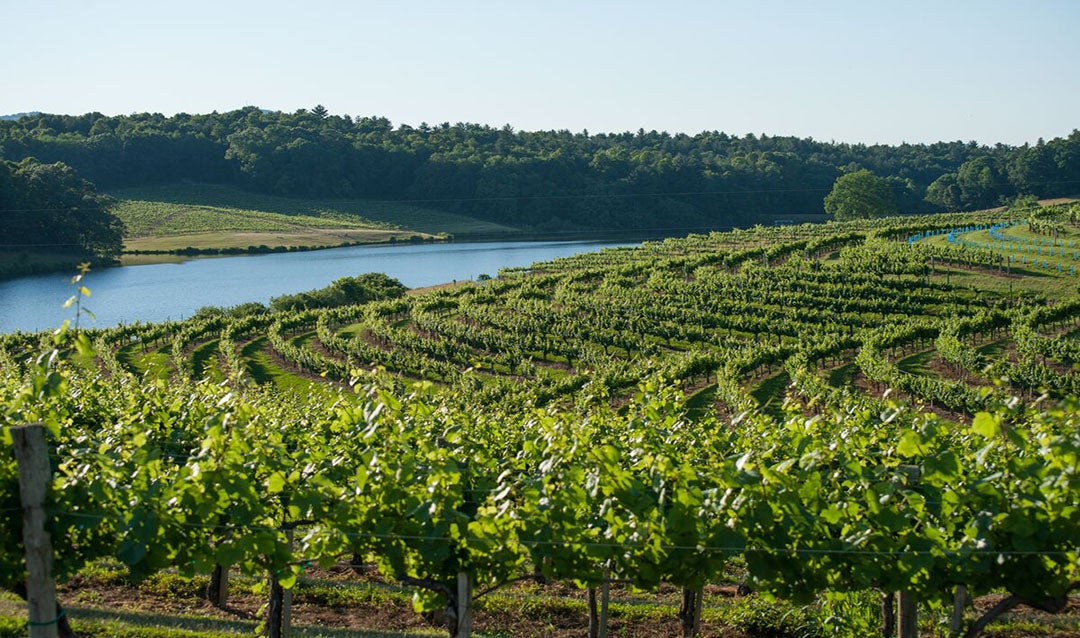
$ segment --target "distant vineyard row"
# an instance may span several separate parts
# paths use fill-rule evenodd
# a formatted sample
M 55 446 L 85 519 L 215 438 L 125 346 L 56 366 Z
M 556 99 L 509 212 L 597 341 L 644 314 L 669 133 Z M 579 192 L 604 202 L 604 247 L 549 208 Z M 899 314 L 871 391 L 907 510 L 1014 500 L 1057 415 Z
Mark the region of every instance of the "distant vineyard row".
M 140 576 L 171 568 L 191 575 L 231 566 L 290 588 L 308 564 L 351 556 L 416 589 L 421 609 L 447 608 L 453 619 L 470 606 L 456 587 L 461 576 L 479 591 L 525 576 L 572 581 L 586 588 L 617 578 L 651 589 L 664 581 L 684 588 L 690 601 L 733 560 L 744 562 L 749 587 L 798 600 L 832 591 L 902 591 L 926 602 L 951 602 L 960 584 L 972 594 L 1006 590 L 1013 602 L 1060 610 L 1078 579 L 1080 429 L 1077 424 L 1080 300 L 1068 271 L 1003 269 L 995 248 L 955 245 L 943 238 L 954 231 L 973 243 L 1010 213 L 887 219 L 843 225 L 764 228 L 673 239 L 509 270 L 490 282 L 363 305 L 238 316 L 214 312 L 183 322 L 49 335 L 5 335 L 0 353 L 4 425 L 41 420 L 51 428 L 58 472 L 53 513 L 64 577 L 97 557 L 115 556 Z M 21 575 L 18 508 L 1 509 L 3 575 L 9 586 Z M 1013 232 L 1043 233 L 1053 224 L 1061 241 L 1074 241 L 1069 208 L 1031 212 Z M 4 461 L 0 499 L 17 500 L 12 460 Z M 690 604 L 683 618 L 690 636 L 699 615 Z M 986 620 L 969 616 L 967 631 L 976 636 Z M 55 346 L 64 356 L 33 358 Z

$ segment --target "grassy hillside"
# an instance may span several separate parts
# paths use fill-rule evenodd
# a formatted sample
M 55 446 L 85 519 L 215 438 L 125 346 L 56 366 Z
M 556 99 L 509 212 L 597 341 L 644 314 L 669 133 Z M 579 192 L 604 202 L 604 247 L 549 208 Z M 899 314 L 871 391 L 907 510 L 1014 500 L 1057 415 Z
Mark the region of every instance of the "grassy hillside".
M 467 217 L 400 203 L 368 200 L 319 200 L 297 199 L 250 193 L 226 186 L 189 183 L 121 190 L 110 193 L 120 201 L 115 210 L 127 226 L 126 250 L 173 250 L 190 246 L 200 248 L 244 247 L 261 244 L 274 245 L 328 246 L 359 241 L 384 241 L 389 238 L 446 233 L 459 236 L 513 233 L 516 229 Z

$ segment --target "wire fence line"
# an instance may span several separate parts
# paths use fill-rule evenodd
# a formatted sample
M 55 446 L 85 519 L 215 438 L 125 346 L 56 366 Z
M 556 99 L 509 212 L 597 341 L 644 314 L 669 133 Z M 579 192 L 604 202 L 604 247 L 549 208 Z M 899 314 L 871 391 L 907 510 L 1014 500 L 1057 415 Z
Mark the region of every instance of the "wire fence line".
M 608 542 L 565 539 L 561 540 L 546 540 L 522 538 L 518 537 L 511 541 L 526 546 L 545 546 L 636 550 L 645 549 L 660 549 L 666 551 L 687 551 L 703 553 L 722 553 L 733 554 L 758 553 L 808 555 L 850 555 L 891 557 L 914 556 L 937 556 L 947 558 L 959 558 L 975 556 L 999 557 L 1065 557 L 1080 554 L 1080 545 L 1053 550 L 999 550 L 983 548 L 940 550 L 920 550 L 910 549 L 888 550 L 874 550 L 851 548 L 830 548 L 763 546 L 722 546 Z M 356 532 L 334 529 L 333 532 L 354 540 L 366 539 L 477 544 L 501 543 L 500 539 L 470 537 L 466 536 L 417 535 L 367 532 Z M 284 532 L 286 528 L 270 525 L 246 525 L 182 522 L 175 525 L 186 528 L 219 531 L 242 531 L 266 533 Z M 104 514 L 64 511 L 54 511 L 54 514 L 99 521 L 103 521 L 114 517 Z M 319 525 L 308 525 L 288 529 L 305 530 L 317 530 Z M 21 508 L 6 508 L 1 513 L 21 512 Z M 303 559 L 295 562 L 313 562 L 318 559 Z

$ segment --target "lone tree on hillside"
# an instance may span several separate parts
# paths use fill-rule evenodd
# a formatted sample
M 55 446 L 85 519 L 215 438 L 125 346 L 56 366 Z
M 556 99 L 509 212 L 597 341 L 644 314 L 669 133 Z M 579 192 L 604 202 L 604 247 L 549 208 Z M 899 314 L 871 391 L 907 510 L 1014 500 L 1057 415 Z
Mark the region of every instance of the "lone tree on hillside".
M 896 214 L 896 207 L 892 194 L 885 180 L 874 175 L 871 171 L 864 169 L 841 175 L 835 182 L 831 192 L 824 198 L 824 207 L 826 212 L 838 221 L 879 217 Z

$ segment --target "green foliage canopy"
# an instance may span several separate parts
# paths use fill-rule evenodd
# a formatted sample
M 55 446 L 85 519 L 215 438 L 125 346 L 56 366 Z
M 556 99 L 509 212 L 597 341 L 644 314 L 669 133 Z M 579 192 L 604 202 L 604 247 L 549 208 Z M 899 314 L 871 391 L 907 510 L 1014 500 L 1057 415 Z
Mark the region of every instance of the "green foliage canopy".
M 28 157 L 17 163 L 0 161 L 0 209 L 4 217 L 4 232 L 0 233 L 0 249 L 45 250 L 111 258 L 117 256 L 122 248 L 123 223 L 108 211 L 111 199 L 97 193 L 94 185 L 82 178 L 70 167 L 62 163 L 45 164 Z
M 336 280 L 326 288 L 273 298 L 270 305 L 273 311 L 288 311 L 319 308 L 328 308 L 386 299 L 402 297 L 407 289 L 401 282 L 382 273 L 368 273 L 354 277 L 344 277 Z
M 825 211 L 837 221 L 845 221 L 881 217 L 897 213 L 892 194 L 886 182 L 868 170 L 863 169 L 842 175 L 836 181 L 831 191 L 824 200 Z
M 735 136 L 715 131 L 688 134 L 640 130 L 617 133 L 526 131 L 468 123 L 410 126 L 393 124 L 385 118 L 331 114 L 319 107 L 284 114 L 250 107 L 234 111 L 199 115 L 36 115 L 0 123 L 0 157 L 15 161 L 34 156 L 46 162 L 63 161 L 105 190 L 189 181 L 230 185 L 256 192 L 294 197 L 402 200 L 509 226 L 543 231 L 747 226 L 772 217 L 823 213 L 820 193 L 828 190 L 845 166 L 856 165 L 890 181 L 898 208 L 909 214 L 970 207 L 1025 192 L 1042 197 L 1072 195 L 1080 175 L 1080 132 L 1030 147 L 988 146 L 959 142 L 891 146 L 836 143 L 782 136 Z M 967 190 L 960 199 L 943 200 L 926 189 L 945 175 L 964 182 Z

